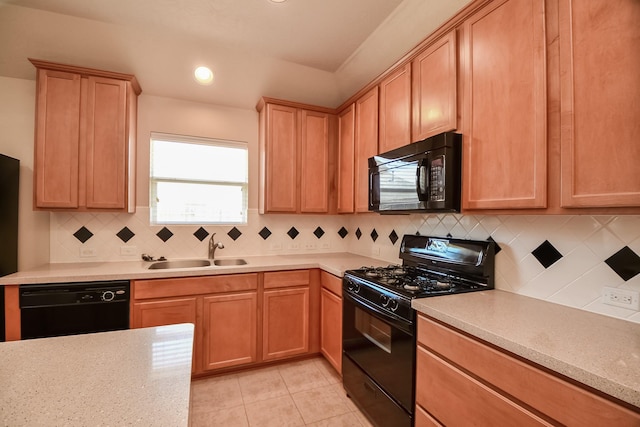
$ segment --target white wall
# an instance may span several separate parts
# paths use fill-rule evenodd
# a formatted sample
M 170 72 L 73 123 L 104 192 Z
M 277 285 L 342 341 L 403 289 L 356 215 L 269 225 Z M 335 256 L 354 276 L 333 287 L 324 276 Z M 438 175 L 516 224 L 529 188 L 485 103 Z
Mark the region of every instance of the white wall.
M 0 77 L 0 153 L 16 158 L 20 160 L 19 222 L 18 236 L 19 240 L 18 257 L 18 270 L 24 270 L 45 263 L 49 262 L 49 212 L 34 212 L 32 195 L 34 154 L 35 85 L 35 81 L 19 79 Z

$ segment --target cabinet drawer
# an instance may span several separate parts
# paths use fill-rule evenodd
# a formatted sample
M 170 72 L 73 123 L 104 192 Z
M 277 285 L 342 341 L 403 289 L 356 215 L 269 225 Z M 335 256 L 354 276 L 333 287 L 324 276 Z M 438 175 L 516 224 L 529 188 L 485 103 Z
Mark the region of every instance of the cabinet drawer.
M 416 402 L 428 410 L 435 417 L 445 425 L 468 425 L 472 419 L 474 426 L 550 426 L 551 424 L 516 404 L 497 392 L 431 353 L 418 346 L 417 355 L 417 369 Z
M 620 426 L 640 426 L 640 414 L 636 413 L 518 359 L 419 315 L 418 324 L 418 342 L 423 346 L 449 360 L 463 369 L 489 383 L 563 424 L 568 425 L 591 426 L 613 425 Z
M 415 410 L 415 427 L 444 427 L 436 420 L 426 411 L 418 405 L 416 405 Z
M 295 270 L 291 271 L 268 272 L 264 273 L 264 289 L 300 286 L 309 285 L 310 281 L 310 275 L 309 270 Z
M 251 290 L 257 289 L 258 273 L 251 273 L 249 274 L 243 274 L 180 278 L 176 278 L 145 280 L 137 280 L 133 282 L 133 300 L 180 296 L 217 293 Z
M 328 290 L 339 297 L 342 297 L 342 279 L 338 277 L 324 271 L 321 271 L 321 279 L 320 277 L 322 287 Z

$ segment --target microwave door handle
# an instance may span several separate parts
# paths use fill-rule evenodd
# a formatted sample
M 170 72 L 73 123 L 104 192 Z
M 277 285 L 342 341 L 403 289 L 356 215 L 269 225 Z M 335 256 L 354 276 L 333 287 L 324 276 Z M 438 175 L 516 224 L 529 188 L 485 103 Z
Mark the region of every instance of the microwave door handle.
M 429 171 L 427 165 L 427 159 L 424 159 L 419 162 L 416 175 L 416 190 L 418 197 L 419 201 L 427 201 L 429 189 Z

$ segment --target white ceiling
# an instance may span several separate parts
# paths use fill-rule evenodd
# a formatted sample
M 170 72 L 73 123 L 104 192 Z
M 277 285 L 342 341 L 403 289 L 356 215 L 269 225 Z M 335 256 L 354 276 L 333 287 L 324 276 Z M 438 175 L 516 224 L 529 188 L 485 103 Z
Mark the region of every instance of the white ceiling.
M 292 0 L 279 4 L 263 0 L 0 0 L 0 76 L 35 79 L 35 72 L 27 57 L 135 74 L 146 94 L 253 109 L 260 96 L 268 96 L 330 107 L 336 107 L 395 62 L 427 35 L 470 0 Z M 198 85 L 192 78 L 192 70 L 199 65 L 208 65 L 216 74 L 214 84 L 207 87 Z

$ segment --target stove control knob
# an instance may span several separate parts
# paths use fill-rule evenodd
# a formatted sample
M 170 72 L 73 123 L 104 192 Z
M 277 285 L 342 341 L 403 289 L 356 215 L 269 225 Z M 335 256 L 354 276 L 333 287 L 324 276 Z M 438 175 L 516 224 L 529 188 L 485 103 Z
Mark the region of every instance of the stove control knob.
M 381 295 L 380 296 L 380 300 L 383 307 L 387 308 L 389 304 L 390 300 L 391 301 L 389 297 L 383 294 Z
M 398 301 L 394 299 L 391 299 L 389 302 L 389 307 L 391 311 L 395 312 L 398 308 Z
M 358 283 L 349 281 L 347 287 L 348 291 L 358 294 L 360 290 L 360 286 Z

